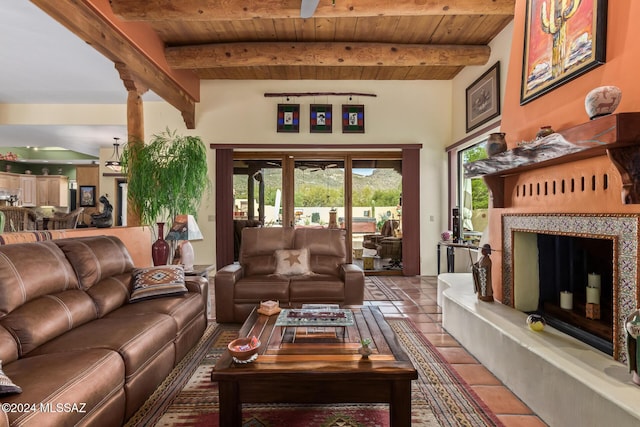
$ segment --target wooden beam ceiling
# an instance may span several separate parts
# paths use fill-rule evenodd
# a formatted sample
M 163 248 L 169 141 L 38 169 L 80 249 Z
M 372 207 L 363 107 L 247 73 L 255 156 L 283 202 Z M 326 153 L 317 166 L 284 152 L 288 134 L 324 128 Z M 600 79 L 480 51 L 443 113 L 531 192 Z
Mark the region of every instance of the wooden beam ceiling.
M 236 20 L 300 18 L 301 0 L 132 0 L 110 0 L 114 13 L 123 20 L 140 21 L 221 21 Z M 312 18 L 349 17 L 403 16 L 430 15 L 514 15 L 515 0 L 433 0 L 429 1 L 403 0 L 335 0 L 335 4 L 328 0 L 322 0 L 316 10 Z
M 489 59 L 491 49 L 487 46 L 394 44 L 390 43 L 319 43 L 254 42 L 252 43 L 224 43 L 190 46 L 170 47 L 165 50 L 165 55 L 170 66 L 177 69 L 202 69 L 222 67 L 298 66 L 303 65 L 328 66 L 451 66 L 484 65 Z
M 36 5 L 106 57 L 116 64 L 121 63 L 126 64 L 128 71 L 139 83 L 152 90 L 181 112 L 187 128 L 191 129 L 195 128 L 195 105 L 196 99 L 187 92 L 167 71 L 162 69 L 147 53 L 142 51 L 132 43 L 123 31 L 107 19 L 98 6 L 94 7 L 91 0 L 78 1 L 74 0 L 30 0 Z

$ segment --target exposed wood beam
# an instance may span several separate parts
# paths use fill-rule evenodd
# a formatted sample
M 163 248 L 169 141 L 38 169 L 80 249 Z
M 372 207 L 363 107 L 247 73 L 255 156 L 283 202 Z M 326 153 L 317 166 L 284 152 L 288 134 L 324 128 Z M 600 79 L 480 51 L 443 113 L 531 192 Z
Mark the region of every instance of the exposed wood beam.
M 128 0 L 111 0 L 112 9 L 116 15 L 125 20 L 138 21 L 214 21 L 236 20 L 300 18 L 300 0 Z M 382 0 L 336 0 L 334 6 L 330 0 L 322 0 L 312 17 L 317 18 L 381 16 L 450 15 L 514 15 L 515 0 Z
M 166 48 L 165 53 L 168 63 L 173 67 L 179 69 L 199 69 L 242 66 L 247 67 L 270 66 L 302 66 L 306 65 L 325 66 L 452 66 L 485 65 L 490 55 L 490 47 L 484 46 L 396 44 L 388 43 L 297 43 L 275 42 L 254 42 L 252 43 L 226 43 Z
M 100 4 L 98 0 L 30 0 L 44 11 L 113 62 L 126 64 L 128 70 L 138 82 L 153 91 L 181 112 L 187 127 L 191 129 L 195 128 L 195 99 L 171 76 L 130 40 L 124 31 L 108 20 L 93 3 Z

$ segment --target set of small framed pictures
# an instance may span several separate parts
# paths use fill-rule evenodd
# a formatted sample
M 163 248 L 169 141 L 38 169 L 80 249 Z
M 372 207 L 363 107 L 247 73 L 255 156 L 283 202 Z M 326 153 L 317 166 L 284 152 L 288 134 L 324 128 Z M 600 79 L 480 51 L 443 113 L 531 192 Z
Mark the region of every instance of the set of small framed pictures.
M 332 133 L 335 120 L 333 113 L 331 104 L 311 104 L 309 112 L 310 133 Z M 278 104 L 277 117 L 277 132 L 294 133 L 299 133 L 300 127 L 300 104 Z M 343 104 L 341 114 L 339 120 L 342 125 L 342 133 L 364 133 L 364 105 Z

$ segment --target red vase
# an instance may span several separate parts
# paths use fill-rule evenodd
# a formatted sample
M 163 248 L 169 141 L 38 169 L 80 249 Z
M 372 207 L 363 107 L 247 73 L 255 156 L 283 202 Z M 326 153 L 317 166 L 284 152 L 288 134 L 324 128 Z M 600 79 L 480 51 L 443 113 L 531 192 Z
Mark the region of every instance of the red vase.
M 164 223 L 160 222 L 161 223 L 157 223 L 158 229 L 158 238 L 152 245 L 152 256 L 153 262 L 155 266 L 167 264 L 170 251 L 169 245 L 164 238 Z

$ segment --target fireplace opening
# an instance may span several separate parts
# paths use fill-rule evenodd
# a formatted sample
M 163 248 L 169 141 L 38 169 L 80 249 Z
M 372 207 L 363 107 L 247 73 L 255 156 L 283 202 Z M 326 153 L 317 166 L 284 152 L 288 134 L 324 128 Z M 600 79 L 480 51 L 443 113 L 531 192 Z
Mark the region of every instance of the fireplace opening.
M 535 263 L 534 253 L 537 252 L 537 267 L 529 265 L 528 280 L 519 280 L 526 283 L 529 279 L 529 293 L 524 297 L 522 288 L 516 295 L 522 300 L 530 302 L 521 303 L 523 312 L 542 314 L 549 325 L 590 345 L 608 354 L 613 356 L 613 316 L 614 240 L 577 236 L 536 233 L 524 233 L 530 235 L 522 240 L 527 240 L 536 247 L 528 252 L 528 264 Z M 519 278 L 527 274 L 527 270 L 520 273 Z M 527 262 L 526 258 L 520 262 Z

